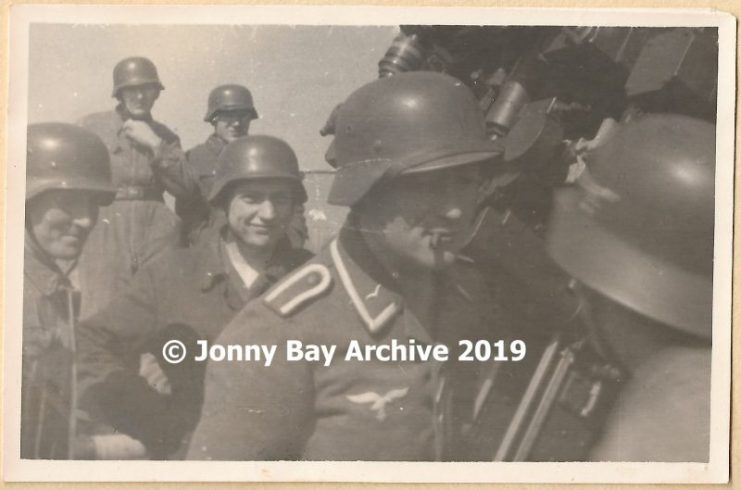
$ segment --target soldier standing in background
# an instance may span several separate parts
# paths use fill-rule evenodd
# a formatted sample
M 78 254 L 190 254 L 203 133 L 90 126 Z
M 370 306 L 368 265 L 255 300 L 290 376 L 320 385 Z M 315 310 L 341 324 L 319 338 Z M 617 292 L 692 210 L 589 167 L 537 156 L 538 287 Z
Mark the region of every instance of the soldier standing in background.
M 327 202 L 352 208 L 338 238 L 306 265 L 279 282 L 259 300 L 251 303 L 226 327 L 215 343 L 223 345 L 240 344 L 277 345 L 277 353 L 270 367 L 257 362 L 225 362 L 208 364 L 203 415 L 190 444 L 189 459 L 243 460 L 419 460 L 453 459 L 463 454 L 455 450 L 456 428 L 470 418 L 477 364 L 455 362 L 457 340 L 500 336 L 490 315 L 484 285 L 474 268 L 457 256 L 472 229 L 483 165 L 496 165 L 502 147 L 486 138 L 482 115 L 469 88 L 449 76 L 433 73 L 410 73 L 369 83 L 352 94 L 339 108 L 336 119 L 335 156 L 339 168 Z M 351 340 L 372 347 L 393 343 L 426 345 L 445 344 L 451 348 L 451 361 L 396 362 L 344 360 Z M 285 347 L 288 338 L 310 344 L 338 346 L 334 361 L 328 364 L 287 361 Z
M 203 234 L 207 234 L 210 228 L 219 228 L 226 222 L 220 208 L 209 205 L 208 199 L 217 169 L 217 158 L 225 146 L 236 139 L 247 135 L 252 121 L 258 118 L 251 92 L 245 87 L 234 83 L 215 87 L 209 95 L 205 121 L 213 125 L 214 131 L 205 142 L 185 152 L 174 146 L 163 146 L 162 137 L 148 125 L 137 124 L 128 135 L 152 151 L 161 155 L 162 167 L 168 169 L 168 173 L 179 185 L 175 208 L 177 214 L 182 218 L 184 241 L 191 245 L 195 244 Z M 305 221 L 303 204 L 296 207 L 296 212 L 288 231 L 289 238 L 294 247 L 302 248 L 308 237 L 308 232 Z
M 160 93 L 164 89 L 154 64 L 148 59 L 140 57 L 122 59 L 114 68 L 112 96 L 119 100 L 115 110 L 87 116 L 80 121 L 81 126 L 94 132 L 102 139 L 110 154 L 113 182 L 118 189 L 113 203 L 101 211 L 100 224 L 94 230 L 78 265 L 79 282 L 83 292 L 81 318 L 86 317 L 105 306 L 119 290 L 127 285 L 140 267 L 164 252 L 179 245 L 179 219 L 164 203 L 163 194 L 166 189 L 176 197 L 187 192 L 180 185 L 183 180 L 173 172 L 181 170 L 176 167 L 166 168 L 160 156 L 165 147 L 179 148 L 179 138 L 169 129 L 152 118 L 151 110 Z M 161 139 L 161 148 L 154 150 L 137 142 L 130 136 L 139 124 L 149 128 Z
M 248 134 L 251 121 L 258 118 L 251 93 L 245 86 L 230 84 L 216 87 L 209 93 L 207 110 L 204 120 L 214 126 L 214 131 L 205 142 L 194 147 L 185 154 L 186 161 L 197 181 L 197 191 L 193 195 L 176 199 L 175 210 L 183 221 L 183 231 L 188 243 L 194 244 L 201 232 L 220 218 L 223 224 L 223 215 L 219 215 L 217 209 L 211 207 L 207 201 L 214 181 L 218 156 L 226 145 L 238 138 Z
M 597 461 L 707 462 L 709 457 L 712 288 L 714 212 L 715 126 L 683 115 L 646 115 L 622 124 L 616 135 L 590 157 L 588 168 L 577 182 L 578 186 L 558 192 L 548 238 L 548 250 L 557 262 L 584 286 L 577 289 L 582 297 L 581 316 L 598 351 L 629 374 L 589 459 Z
M 246 136 L 229 143 L 221 153 L 209 195 L 209 204 L 221 210 L 226 222 L 218 229 L 207 229 L 196 244 L 190 247 L 171 251 L 141 269 L 128 289 L 121 292 L 108 306 L 81 325 L 79 339 L 81 384 L 84 390 L 82 402 L 94 417 L 143 442 L 152 458 L 165 458 L 175 453 L 198 421 L 202 398 L 203 363 L 187 361 L 173 366 L 162 360 L 163 343 L 180 339 L 194 353 L 197 339 L 214 340 L 227 323 L 251 300 L 257 297 L 280 278 L 310 258 L 310 252 L 292 246 L 285 235 L 296 209 L 307 200 L 296 156 L 284 141 L 270 136 Z

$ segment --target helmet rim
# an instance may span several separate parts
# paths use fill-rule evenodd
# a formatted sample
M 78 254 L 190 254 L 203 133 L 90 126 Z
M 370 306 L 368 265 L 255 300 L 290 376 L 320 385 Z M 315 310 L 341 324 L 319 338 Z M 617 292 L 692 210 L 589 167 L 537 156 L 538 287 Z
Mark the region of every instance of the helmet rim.
M 606 229 L 579 208 L 582 195 L 578 189 L 567 188 L 558 190 L 554 198 L 554 206 L 547 243 L 549 253 L 562 268 L 580 282 L 612 300 L 647 317 L 687 333 L 709 339 L 712 317 L 712 279 L 686 270 L 655 255 L 648 253 Z

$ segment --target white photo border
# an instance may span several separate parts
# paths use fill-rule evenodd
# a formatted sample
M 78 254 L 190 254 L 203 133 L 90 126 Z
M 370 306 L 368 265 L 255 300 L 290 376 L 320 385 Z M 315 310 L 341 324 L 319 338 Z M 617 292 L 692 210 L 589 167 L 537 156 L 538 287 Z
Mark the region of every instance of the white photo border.
M 149 6 L 15 5 L 10 9 L 9 76 L 7 136 L 5 295 L 3 422 L 3 475 L 7 481 L 187 481 L 465 482 L 552 483 L 722 483 L 728 482 L 730 430 L 732 264 L 736 54 L 736 29 L 734 16 L 707 9 L 512 9 L 464 7 L 241 6 Z M 711 416 L 711 447 L 709 463 L 479 463 L 265 462 L 143 461 L 46 461 L 19 459 L 20 407 L 21 333 L 26 126 L 28 118 L 29 34 L 32 23 L 79 24 L 222 25 L 231 24 L 370 25 L 441 24 L 645 26 L 677 26 L 718 27 L 720 47 L 718 81 L 716 200 Z

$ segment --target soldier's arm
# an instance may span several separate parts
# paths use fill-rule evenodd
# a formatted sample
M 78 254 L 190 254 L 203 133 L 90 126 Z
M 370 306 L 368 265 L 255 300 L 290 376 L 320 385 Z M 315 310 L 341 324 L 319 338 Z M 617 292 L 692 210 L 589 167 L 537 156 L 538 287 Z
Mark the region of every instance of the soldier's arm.
M 122 129 L 128 138 L 150 149 L 153 156 L 151 163 L 152 170 L 170 194 L 177 198 L 188 198 L 198 192 L 198 179 L 187 163 L 187 154 L 182 150 L 179 138 L 165 126 L 155 121 L 146 122 L 129 119 L 123 124 Z
M 200 195 L 199 178 L 193 167 L 188 160 L 188 153 L 183 151 L 181 145 L 179 137 L 165 126 L 157 122 L 152 122 L 154 130 L 160 138 L 159 145 L 153 147 L 154 157 L 152 164 L 153 170 L 168 192 L 175 198 L 188 199 L 196 198 Z
M 208 363 L 205 385 L 205 398 L 200 422 L 191 440 L 187 459 L 202 460 L 276 460 L 299 459 L 313 419 L 313 378 L 307 365 L 302 362 L 286 362 L 285 342 L 292 330 L 291 320 L 284 320 L 271 311 L 259 300 L 251 303 L 228 325 L 214 344 L 227 344 L 278 345 L 272 365 L 265 367 L 262 361 L 225 361 Z
M 150 456 L 156 459 L 164 458 L 179 446 L 184 426 L 179 408 L 185 405 L 173 397 L 158 393 L 139 373 L 139 352 L 148 347 L 152 339 L 163 334 L 168 335 L 168 328 L 158 329 L 158 293 L 164 286 L 156 282 L 156 278 L 163 276 L 162 271 L 154 264 L 139 271 L 129 289 L 115 299 L 103 310 L 81 324 L 78 332 L 79 376 L 81 387 L 80 405 L 96 420 L 110 425 L 118 431 L 135 438 L 145 445 Z
M 155 156 L 152 166 L 168 192 L 173 195 L 176 199 L 187 200 L 197 199 L 200 195 L 199 181 L 198 176 L 195 172 L 192 165 L 188 161 L 188 154 L 181 149 L 179 141 L 168 142 L 162 139 L 160 145 L 154 149 Z
M 115 372 L 131 369 L 125 360 L 135 347 L 144 342 L 156 327 L 156 292 L 150 266 L 139 271 L 130 287 L 115 297 L 109 305 L 79 325 L 77 334 L 79 362 L 79 379 L 83 391 L 105 379 Z

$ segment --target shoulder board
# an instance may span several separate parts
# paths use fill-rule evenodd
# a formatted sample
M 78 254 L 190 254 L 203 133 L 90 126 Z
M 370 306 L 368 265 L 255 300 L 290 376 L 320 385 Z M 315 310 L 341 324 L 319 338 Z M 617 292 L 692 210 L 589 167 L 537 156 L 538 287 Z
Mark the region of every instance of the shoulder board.
M 322 264 L 314 263 L 302 267 L 279 282 L 264 295 L 263 301 L 267 306 L 283 317 L 289 316 L 303 305 L 327 291 L 332 282 L 331 274 L 328 268 Z

